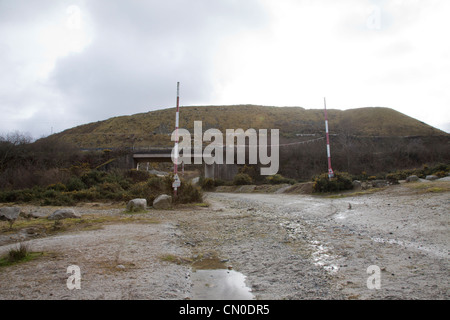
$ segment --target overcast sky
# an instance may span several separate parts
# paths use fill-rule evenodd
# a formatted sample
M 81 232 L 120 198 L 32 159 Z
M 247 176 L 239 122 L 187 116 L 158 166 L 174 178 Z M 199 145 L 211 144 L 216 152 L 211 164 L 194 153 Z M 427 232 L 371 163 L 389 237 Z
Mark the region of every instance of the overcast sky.
M 446 0 L 218 0 L 38 0 L 0 0 L 0 134 L 17 130 L 28 133 L 37 138 L 84 123 L 175 106 L 177 81 L 181 81 L 180 102 L 182 106 L 197 105 L 255 104 L 277 106 L 300 106 L 306 108 L 321 108 L 326 95 L 328 108 L 343 109 L 376 106 L 392 108 L 450 133 L 450 42 L 447 37 L 450 26 L 450 1 Z

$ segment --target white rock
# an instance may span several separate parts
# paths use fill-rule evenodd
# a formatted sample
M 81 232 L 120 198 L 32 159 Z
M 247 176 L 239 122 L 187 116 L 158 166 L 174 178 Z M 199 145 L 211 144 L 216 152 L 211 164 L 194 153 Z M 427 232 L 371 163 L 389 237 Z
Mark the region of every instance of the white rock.
M 66 209 L 61 209 L 57 210 L 51 214 L 48 218 L 50 220 L 57 220 L 69 218 L 81 218 L 81 214 L 80 214 L 69 208 L 64 208 Z
M 407 177 L 406 182 L 414 182 L 419 181 L 419 180 L 418 176 L 414 175 Z
M 14 221 L 19 217 L 20 212 L 20 208 L 16 207 L 3 207 L 1 208 L 0 209 L 0 220 L 13 222 Z
M 130 200 L 127 205 L 127 211 L 133 212 L 136 211 L 146 210 L 147 206 L 147 200 L 145 199 L 132 199 L 134 200 Z
M 172 206 L 172 197 L 168 195 L 164 194 L 160 195 L 153 201 L 153 207 L 156 209 L 170 209 Z

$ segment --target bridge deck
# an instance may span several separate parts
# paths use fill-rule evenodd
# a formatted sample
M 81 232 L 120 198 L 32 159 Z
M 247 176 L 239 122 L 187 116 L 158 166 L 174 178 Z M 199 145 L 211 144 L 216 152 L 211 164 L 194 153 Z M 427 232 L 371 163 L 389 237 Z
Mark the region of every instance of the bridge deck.
M 162 154 L 154 153 L 139 153 L 137 154 L 133 154 L 133 159 L 137 162 L 170 162 L 172 161 L 172 157 L 171 153 L 160 153 Z M 200 158 L 204 159 L 206 158 L 202 155 L 197 155 L 191 154 L 191 162 L 194 163 L 194 160 Z

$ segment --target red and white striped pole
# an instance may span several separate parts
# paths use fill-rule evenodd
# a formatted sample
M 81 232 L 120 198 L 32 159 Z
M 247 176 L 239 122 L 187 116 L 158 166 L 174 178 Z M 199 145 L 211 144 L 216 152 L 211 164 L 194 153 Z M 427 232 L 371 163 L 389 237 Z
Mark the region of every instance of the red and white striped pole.
M 326 100 L 324 96 L 324 103 L 325 121 L 326 134 L 327 148 L 328 166 L 328 173 L 329 179 L 330 179 L 334 177 L 334 173 L 331 166 L 331 161 L 330 144 L 329 135 L 328 124 L 328 120 L 326 106 Z
M 173 185 L 174 191 L 174 197 L 178 196 L 177 195 L 178 181 L 177 183 L 178 177 L 178 157 L 179 155 L 178 150 L 179 136 L 178 138 L 179 118 L 179 87 L 180 83 L 178 81 L 177 83 L 177 92 L 176 107 L 176 111 L 175 132 L 175 143 L 174 154 L 174 178 L 175 180 Z

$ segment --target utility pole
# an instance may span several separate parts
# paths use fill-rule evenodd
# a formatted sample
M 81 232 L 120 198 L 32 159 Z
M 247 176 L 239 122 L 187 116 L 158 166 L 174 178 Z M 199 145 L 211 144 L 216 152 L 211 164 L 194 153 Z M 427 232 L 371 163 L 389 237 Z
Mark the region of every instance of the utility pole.
M 329 134 L 328 125 L 328 121 L 326 105 L 326 99 L 324 96 L 324 104 L 325 122 L 326 135 L 327 147 L 328 166 L 328 176 L 330 180 L 334 177 L 334 173 L 331 166 L 331 160 L 330 145 Z
M 178 176 L 178 147 L 179 139 L 178 135 L 179 119 L 179 88 L 180 84 L 181 83 L 177 82 L 177 89 L 176 110 L 175 132 L 175 133 L 174 164 L 174 180 L 172 186 L 174 189 L 174 200 L 177 196 L 177 190 L 179 186 L 180 188 L 181 182 Z

